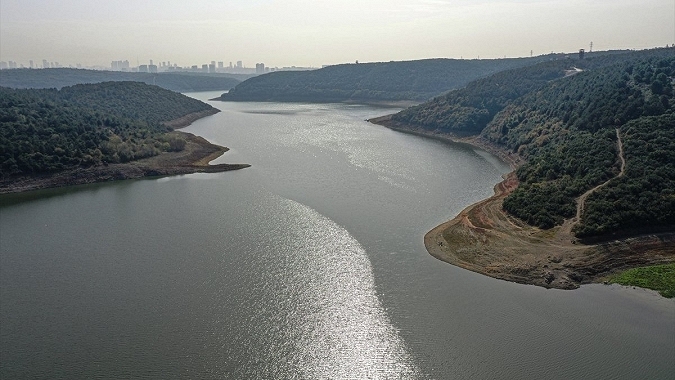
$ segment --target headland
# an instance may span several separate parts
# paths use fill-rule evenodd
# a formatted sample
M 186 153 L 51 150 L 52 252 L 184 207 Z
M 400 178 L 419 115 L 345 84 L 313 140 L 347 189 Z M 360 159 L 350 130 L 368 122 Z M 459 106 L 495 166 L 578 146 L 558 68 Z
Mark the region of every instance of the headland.
M 78 185 L 109 181 L 190 174 L 195 173 L 214 173 L 241 169 L 251 166 L 247 164 L 224 164 L 210 165 L 209 163 L 229 150 L 228 148 L 213 144 L 201 137 L 189 133 L 178 131 L 173 131 L 168 133 L 178 135 L 186 141 L 184 149 L 177 152 L 163 152 L 156 156 L 123 163 L 114 163 L 66 170 L 50 173 L 16 176 L 0 180 L 0 193 L 14 193 L 49 188 Z M 219 112 L 216 108 L 189 114 L 179 118 L 162 123 L 174 129 L 186 127 L 196 120 Z
M 424 238 L 425 247 L 431 255 L 440 260 L 490 277 L 520 283 L 560 289 L 574 289 L 583 284 L 601 282 L 608 276 L 622 270 L 643 266 L 675 262 L 675 232 L 661 232 L 619 235 L 594 243 L 585 242 L 575 237 L 571 228 L 578 220 L 578 216 L 550 229 L 542 229 L 530 225 L 506 213 L 501 203 L 519 184 L 514 170 L 524 162 L 517 154 L 508 151 L 477 136 L 463 136 L 435 133 L 395 123 L 388 115 L 368 121 L 399 131 L 449 141 L 469 144 L 495 155 L 511 166 L 513 171 L 505 175 L 503 180 L 494 187 L 495 194 L 491 197 L 469 206 L 452 219 L 429 231 Z M 584 194 L 576 200 L 583 208 L 583 202 L 589 194 Z

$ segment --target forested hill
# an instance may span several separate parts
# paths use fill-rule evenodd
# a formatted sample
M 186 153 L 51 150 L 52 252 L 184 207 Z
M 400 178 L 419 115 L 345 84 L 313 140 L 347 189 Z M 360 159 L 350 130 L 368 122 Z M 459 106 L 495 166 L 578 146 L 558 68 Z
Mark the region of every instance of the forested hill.
M 97 83 L 109 81 L 132 81 L 153 84 L 166 89 L 178 92 L 229 90 L 245 79 L 251 77 L 246 75 L 194 73 L 184 73 L 180 72 L 170 73 L 142 73 L 105 71 L 63 68 L 53 69 L 16 69 L 0 71 L 0 86 L 12 88 L 33 88 L 37 89 L 48 88 L 60 88 L 78 84 Z
M 672 54 L 672 49 L 656 49 L 649 51 L 625 52 L 600 52 L 595 56 L 581 60 L 574 56 L 540 63 L 531 66 L 505 71 L 471 82 L 465 87 L 437 97 L 420 105 L 406 109 L 392 116 L 393 121 L 432 131 L 462 135 L 479 134 L 494 117 L 499 112 L 509 103 L 548 84 L 550 81 L 577 74 L 581 70 L 592 70 L 631 60 L 637 60 L 650 57 L 666 57 Z
M 249 79 L 239 84 L 228 93 L 222 95 L 220 100 L 231 101 L 329 102 L 423 101 L 447 91 L 464 86 L 471 81 L 497 72 L 553 59 L 558 55 L 550 55 L 531 58 L 522 58 L 487 60 L 430 59 L 425 60 L 377 63 L 345 64 L 330 66 L 318 70 L 297 72 L 274 72 Z
M 137 82 L 106 82 L 97 84 L 78 85 L 61 89 L 11 89 L 0 87 L 0 178 L 6 178 L 15 175 L 32 174 L 99 165 L 106 163 L 125 162 L 156 155 L 163 151 L 181 150 L 186 142 L 173 135 L 165 135 L 170 129 L 160 123 L 175 119 L 196 112 L 218 112 L 212 107 L 202 102 L 171 91 Z
M 396 115 L 394 119 L 401 125 L 441 132 L 461 132 L 467 134 L 480 134 L 486 139 L 520 155 L 527 161 L 516 171 L 521 184 L 504 202 L 505 210 L 531 224 L 548 229 L 576 215 L 576 198 L 588 190 L 611 179 L 607 184 L 590 195 L 575 231 L 578 237 L 600 236 L 619 232 L 675 228 L 675 48 L 664 48 L 595 58 L 583 61 L 554 62 L 502 73 L 473 83 L 462 89 Z M 626 162 L 625 175 L 616 177 L 620 170 L 617 130 L 623 144 Z M 566 77 L 563 71 L 575 68 L 585 70 Z

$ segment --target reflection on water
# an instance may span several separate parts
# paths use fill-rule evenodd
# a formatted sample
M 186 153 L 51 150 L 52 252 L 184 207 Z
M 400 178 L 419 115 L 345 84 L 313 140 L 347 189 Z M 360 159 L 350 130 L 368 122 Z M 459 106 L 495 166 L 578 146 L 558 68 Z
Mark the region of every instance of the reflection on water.
M 316 104 L 300 103 L 253 103 L 255 107 L 241 110 L 242 113 L 258 115 L 286 115 L 290 116 L 305 113 L 310 113 L 322 108 L 321 106 Z
M 343 228 L 310 208 L 290 200 L 279 199 L 280 210 L 271 214 L 262 228 L 278 241 L 261 240 L 259 244 L 275 243 L 275 247 L 269 247 L 269 264 L 265 275 L 264 292 L 272 299 L 259 298 L 254 305 L 246 305 L 260 312 L 255 317 L 260 326 L 271 326 L 264 333 L 267 344 L 262 346 L 264 351 L 253 353 L 252 359 L 273 358 L 273 366 L 269 366 L 270 375 L 296 376 L 304 379 L 385 378 L 419 378 L 401 339 L 391 324 L 376 294 L 370 261 L 361 245 Z M 246 373 L 247 367 L 256 363 L 239 363 L 237 372 Z

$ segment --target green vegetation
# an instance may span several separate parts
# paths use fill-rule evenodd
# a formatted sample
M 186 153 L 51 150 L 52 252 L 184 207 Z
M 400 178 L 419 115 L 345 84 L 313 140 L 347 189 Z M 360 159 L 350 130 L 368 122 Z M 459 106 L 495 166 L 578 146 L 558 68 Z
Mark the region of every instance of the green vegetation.
M 392 119 L 397 122 L 409 124 L 444 133 L 473 134 L 480 133 L 493 118 L 500 111 L 511 101 L 543 86 L 551 80 L 564 76 L 564 69 L 574 63 L 567 59 L 542 63 L 529 67 L 501 72 L 484 79 L 477 80 L 470 83 L 465 87 L 434 99 L 421 105 L 409 108 L 394 115 Z
M 510 213 L 530 223 L 548 229 L 576 213 L 576 197 L 615 176 L 620 171 L 615 128 L 623 135 L 627 171 L 624 176 L 611 182 L 588 198 L 582 219 L 575 231 L 580 238 L 646 227 L 664 227 L 675 225 L 675 203 L 672 192 L 675 181 L 674 151 L 675 137 L 673 107 L 675 100 L 670 82 L 658 94 L 652 91 L 653 83 L 662 83 L 663 74 L 669 78 L 675 76 L 675 57 L 633 60 L 587 72 L 547 84 L 544 88 L 518 99 L 497 116 L 483 132 L 484 137 L 507 147 L 529 160 L 516 171 L 521 184 L 504 202 L 504 208 Z
M 87 84 L 111 81 L 132 81 L 155 85 L 170 90 L 178 92 L 229 90 L 245 79 L 249 79 L 250 75 L 171 72 L 173 73 L 147 73 L 119 72 L 62 68 L 56 69 L 24 69 L 2 70 L 0 74 L 0 86 L 12 88 L 32 88 L 36 89 L 53 88 L 59 88 L 81 84 Z
M 499 73 L 487 78 L 474 81 L 465 87 L 394 115 L 392 119 L 400 124 L 438 132 L 480 136 L 517 154 L 528 161 L 516 171 L 521 184 L 503 203 L 505 210 L 531 224 L 543 228 L 553 227 L 576 214 L 576 198 L 588 190 L 616 176 L 620 169 L 617 145 L 616 128 L 620 131 L 624 147 L 626 171 L 624 176 L 614 179 L 587 198 L 581 221 L 574 229 L 578 237 L 589 238 L 618 232 L 629 233 L 656 229 L 673 230 L 675 224 L 675 48 L 666 48 L 597 56 L 585 60 L 562 59 Z
M 582 70 L 594 70 L 630 60 L 653 56 L 667 56 L 666 48 L 653 51 L 631 52 L 606 52 L 584 60 L 580 60 L 569 56 L 561 57 L 525 67 L 503 71 L 483 79 L 474 80 L 465 87 L 437 97 L 427 102 L 393 115 L 391 120 L 442 133 L 452 133 L 460 135 L 472 135 L 480 133 L 500 111 L 516 100 L 546 86 L 553 81 Z
M 623 230 L 651 230 L 675 227 L 675 114 L 671 112 L 661 116 L 640 118 L 626 124 L 621 128 L 627 165 L 625 175 L 612 181 L 609 185 L 592 194 L 586 202 L 586 209 L 576 233 L 582 237 L 608 233 Z M 673 100 L 671 97 L 670 102 L 672 107 Z
M 481 60 L 434 59 L 398 62 L 351 64 L 344 64 L 326 67 L 318 70 L 297 72 L 274 72 L 249 79 L 238 85 L 228 93 L 222 95 L 221 99 L 227 101 L 243 101 L 340 102 L 348 101 L 359 102 L 398 101 L 402 100 L 423 101 L 447 91 L 463 86 L 473 80 L 504 70 L 525 66 L 552 59 L 554 55 L 529 58 Z
M 636 268 L 628 270 L 612 276 L 607 279 L 607 283 L 614 283 L 627 286 L 636 286 L 657 291 L 663 296 L 667 298 L 675 298 L 675 264 L 667 264 L 653 266 Z
M 212 110 L 209 105 L 174 92 L 136 82 L 107 82 L 98 84 L 80 85 L 60 89 L 17 90 L 0 87 L 0 178 L 5 178 L 16 175 L 33 174 L 119 162 L 126 162 L 156 155 L 163 151 L 180 150 L 185 146 L 185 141 L 174 135 L 165 134 L 171 130 L 160 123 L 175 119 L 191 113 Z

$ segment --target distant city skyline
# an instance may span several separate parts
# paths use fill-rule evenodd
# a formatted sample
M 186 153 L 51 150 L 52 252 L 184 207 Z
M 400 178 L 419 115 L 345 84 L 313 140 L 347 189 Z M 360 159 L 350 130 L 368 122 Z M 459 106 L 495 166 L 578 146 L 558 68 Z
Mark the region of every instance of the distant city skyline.
M 256 62 L 254 66 L 247 66 L 240 60 L 233 62 L 217 61 L 212 60 L 208 63 L 195 64 L 182 66 L 170 61 L 166 61 L 156 62 L 151 59 L 147 62 L 137 62 L 137 64 L 132 64 L 128 59 L 122 60 L 113 60 L 107 65 L 103 64 L 87 66 L 80 63 L 61 64 L 61 63 L 44 59 L 40 61 L 33 60 L 29 60 L 28 63 L 14 61 L 10 59 L 6 61 L 0 61 L 0 70 L 11 69 L 19 69 L 24 68 L 28 69 L 71 68 L 133 72 L 159 72 L 182 71 L 217 73 L 221 73 L 260 74 L 272 71 L 285 70 L 306 70 L 317 69 L 321 67 L 301 66 L 296 66 L 272 67 L 268 66 L 263 62 Z
M 357 61 L 364 62 L 434 58 L 492 58 L 515 57 L 577 51 L 594 41 L 594 50 L 635 49 L 659 47 L 675 43 L 675 2 L 671 0 L 599 0 L 593 1 L 571 0 L 454 0 L 346 0 L 339 2 L 324 2 L 308 0 L 231 0 L 226 2 L 211 0 L 187 2 L 174 0 L 120 1 L 92 4 L 83 0 L 1 0 L 0 5 L 0 61 L 15 62 L 19 65 L 38 67 L 44 60 L 66 67 L 75 66 L 104 68 L 114 61 L 130 61 L 130 66 L 169 61 L 183 67 L 221 62 L 241 61 L 254 70 L 257 64 L 264 62 L 266 67 L 312 67 Z

